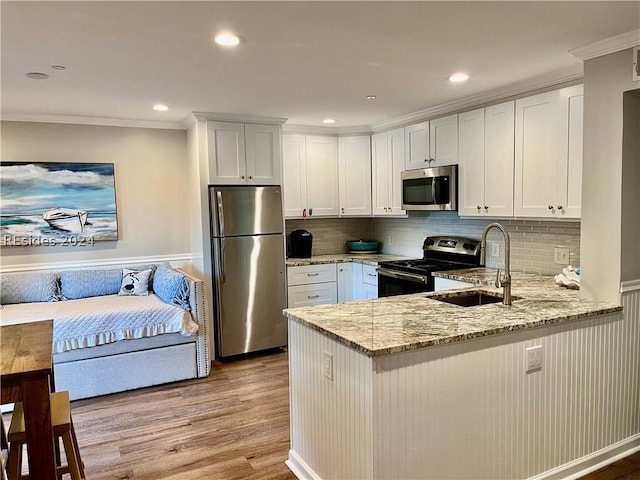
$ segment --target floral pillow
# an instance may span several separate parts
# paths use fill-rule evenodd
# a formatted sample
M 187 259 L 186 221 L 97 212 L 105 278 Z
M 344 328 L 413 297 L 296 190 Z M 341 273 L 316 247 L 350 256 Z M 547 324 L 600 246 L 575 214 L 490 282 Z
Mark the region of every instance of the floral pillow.
M 149 293 L 149 280 L 152 270 L 150 269 L 140 271 L 124 268 L 122 274 L 122 281 L 120 290 L 117 295 L 140 296 L 147 296 Z

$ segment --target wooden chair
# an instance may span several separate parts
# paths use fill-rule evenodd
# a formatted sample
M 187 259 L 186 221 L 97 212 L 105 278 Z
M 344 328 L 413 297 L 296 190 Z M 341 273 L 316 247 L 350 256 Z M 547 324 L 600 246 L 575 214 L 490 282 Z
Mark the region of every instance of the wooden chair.
M 68 472 L 73 480 L 85 480 L 84 466 L 81 460 L 79 449 L 71 417 L 69 391 L 51 393 L 51 410 L 53 431 L 57 442 L 62 438 L 68 465 L 59 465 L 56 470 L 58 477 Z M 26 442 L 25 426 L 22 402 L 15 404 L 14 410 L 8 433 L 9 451 L 7 470 L 9 480 L 24 480 L 30 478 L 21 474 L 23 446 Z

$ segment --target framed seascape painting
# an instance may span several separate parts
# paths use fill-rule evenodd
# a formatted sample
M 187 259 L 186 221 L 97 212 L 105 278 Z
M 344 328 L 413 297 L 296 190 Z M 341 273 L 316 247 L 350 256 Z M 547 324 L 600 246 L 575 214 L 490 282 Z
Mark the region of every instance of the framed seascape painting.
M 118 240 L 114 171 L 114 164 L 90 163 L 9 162 L 3 160 L 0 164 L 0 246 L 74 245 L 92 245 L 95 241 Z

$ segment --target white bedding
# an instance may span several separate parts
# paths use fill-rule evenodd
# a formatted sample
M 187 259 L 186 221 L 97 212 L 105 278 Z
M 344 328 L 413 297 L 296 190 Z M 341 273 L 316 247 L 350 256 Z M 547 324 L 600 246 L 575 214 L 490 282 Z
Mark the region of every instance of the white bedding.
M 54 319 L 54 333 L 53 352 L 58 353 L 80 348 L 92 347 L 126 339 L 135 339 L 169 333 L 180 333 L 190 336 L 196 334 L 198 325 L 187 311 L 179 307 L 167 304 L 151 293 L 149 296 L 124 296 L 112 295 L 54 302 L 4 305 L 0 312 L 0 325 L 7 325 Z

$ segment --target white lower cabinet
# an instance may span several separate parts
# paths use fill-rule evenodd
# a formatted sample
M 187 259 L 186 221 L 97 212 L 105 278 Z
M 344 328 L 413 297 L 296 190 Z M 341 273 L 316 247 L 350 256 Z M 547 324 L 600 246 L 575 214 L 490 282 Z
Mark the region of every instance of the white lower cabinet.
M 337 292 L 337 279 L 336 264 L 321 264 L 319 265 L 295 266 L 288 267 L 287 272 L 288 294 L 288 308 L 337 303 L 338 299 Z
M 378 298 L 378 283 L 377 266 L 371 265 L 366 265 L 358 263 L 353 263 L 353 292 L 354 296 L 353 300 L 373 299 Z
M 353 263 L 338 263 L 336 267 L 337 269 L 337 302 L 342 303 L 355 300 L 355 293 L 353 277 Z
M 460 289 L 464 288 L 473 287 L 474 284 L 457 280 L 442 278 L 438 277 L 434 277 L 434 291 L 441 291 L 455 289 Z

